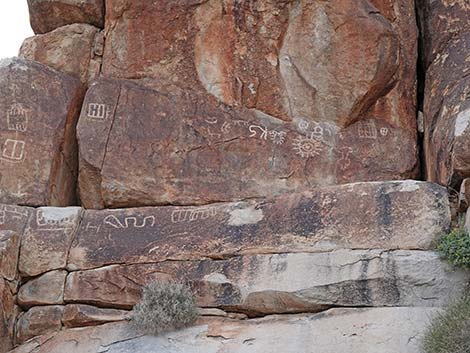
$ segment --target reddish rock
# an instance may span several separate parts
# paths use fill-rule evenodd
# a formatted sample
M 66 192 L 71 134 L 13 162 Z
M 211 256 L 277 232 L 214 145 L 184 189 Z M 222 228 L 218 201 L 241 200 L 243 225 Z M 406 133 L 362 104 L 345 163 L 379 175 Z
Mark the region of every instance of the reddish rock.
M 84 303 L 102 307 L 125 309 L 131 309 L 137 302 L 140 299 L 142 286 L 152 281 L 159 280 L 166 280 L 171 279 L 171 275 L 155 271 L 155 267 L 149 266 L 129 267 L 116 265 L 89 271 L 77 271 L 69 274 L 66 281 L 65 294 L 64 298 L 67 303 Z
M 0 230 L 2 231 L 7 230 L 15 232 L 19 234 L 23 234 L 24 229 L 29 219 L 30 215 L 33 210 L 28 207 L 23 207 L 11 205 L 3 204 L 0 203 Z
M 434 1 L 426 0 L 420 0 L 421 19 L 423 36 L 423 45 L 425 52 L 425 61 L 426 75 L 424 105 L 425 137 L 424 142 L 428 180 L 451 186 L 456 189 L 464 178 L 470 177 L 470 132 L 467 128 L 470 122 L 470 104 L 468 100 L 469 93 L 468 88 L 470 81 L 469 77 L 470 65 L 467 59 L 470 53 L 470 27 L 469 23 L 470 13 L 470 7 L 466 1 L 456 1 L 452 2 L 441 0 Z
M 31 308 L 30 310 L 22 314 L 18 319 L 15 332 L 16 338 L 16 344 L 20 344 L 33 337 L 60 330 L 62 326 L 61 321 L 62 315 L 64 308 L 63 306 L 41 306 Z
M 335 2 L 281 1 L 261 0 L 254 4 L 228 0 L 157 2 L 122 0 L 107 0 L 106 25 L 107 38 L 103 70 L 107 76 L 136 79 L 167 93 L 182 95 L 187 91 L 203 92 L 228 105 L 252 108 L 282 120 L 301 118 L 317 122 L 328 121 L 340 127 L 345 127 L 358 120 L 372 118 L 406 129 L 409 134 L 414 125 L 414 94 L 404 90 L 415 85 L 416 38 L 417 34 L 414 16 L 414 2 L 410 0 L 374 1 L 375 8 L 368 0 L 340 0 Z M 398 81 L 405 81 L 390 97 L 386 97 L 394 88 Z
M 17 232 L 10 231 L 6 231 L 0 230 L 0 277 L 10 281 L 17 279 L 17 269 L 19 253 L 20 241 L 20 237 Z
M 62 269 L 66 267 L 67 257 L 73 237 L 75 233 L 81 218 L 81 208 L 75 207 L 62 208 L 48 207 L 43 207 L 35 210 L 22 237 L 22 241 L 19 265 L 19 270 L 22 276 L 29 277 L 36 276 L 45 272 L 58 269 Z
M 339 250 L 334 252 L 237 256 L 226 260 L 172 261 L 152 264 L 114 265 L 96 269 L 74 272 L 67 276 L 65 298 L 66 303 L 87 303 L 102 307 L 130 309 L 139 301 L 142 286 L 152 281 L 173 280 L 190 282 L 194 291 L 198 305 L 205 307 L 216 307 L 229 311 L 242 312 L 252 316 L 281 313 L 321 311 L 331 306 L 438 306 L 459 295 L 470 277 L 462 271 L 452 272 L 449 266 L 432 252 L 412 251 L 356 250 Z
M 82 82 L 86 83 L 95 79 L 99 74 L 101 63 L 101 58 L 103 43 L 103 37 L 98 28 L 85 24 L 72 24 L 57 29 L 48 33 L 31 37 L 25 40 L 20 50 L 20 57 L 36 61 L 68 74 L 80 78 Z
M 103 76 L 131 79 L 157 90 L 157 92 L 118 82 L 102 82 L 89 90 L 79 126 L 81 165 L 80 185 L 81 196 L 87 208 L 120 207 L 166 204 L 189 204 L 236 200 L 304 189 L 316 184 L 334 184 L 347 182 L 414 178 L 417 174 L 415 99 L 416 28 L 414 16 L 414 2 L 410 0 L 376 1 L 378 9 L 365 0 L 343 0 L 332 2 L 257 1 L 255 5 L 231 0 L 157 2 L 121 0 L 108 0 L 106 17 L 106 41 L 103 59 Z
M 446 190 L 440 186 L 416 181 L 401 181 L 403 182 L 360 183 L 319 188 L 309 192 L 286 195 L 273 198 L 226 204 L 214 204 L 197 207 L 155 207 L 96 211 L 88 210 L 84 212 L 83 219 L 70 251 L 68 266 L 70 270 L 94 268 L 109 264 L 123 263 L 156 262 L 171 259 L 198 259 L 206 257 L 218 258 L 248 253 L 320 251 L 328 251 L 341 248 L 427 249 L 438 235 L 447 230 L 450 223 L 450 214 Z M 45 246 L 54 247 L 55 242 Z
M 69 205 L 75 200 L 74 190 L 77 172 L 75 126 L 84 89 L 78 80 L 37 63 L 21 59 L 5 59 L 0 62 L 0 109 L 1 113 L 0 132 L 0 202 L 35 206 L 48 205 Z
M 458 208 L 459 212 L 464 212 L 469 208 L 470 202 L 470 178 L 467 178 L 463 180 L 461 184 L 460 189 L 458 200 Z
M 128 319 L 130 316 L 130 312 L 124 310 L 110 309 L 103 309 L 88 305 L 81 305 L 71 304 L 65 306 L 62 321 L 65 327 L 77 327 L 94 326 L 109 322 L 122 321 Z
M 102 28 L 104 24 L 104 0 L 28 0 L 30 18 L 31 26 L 35 33 L 43 33 L 48 32 L 65 25 L 76 23 L 87 23 Z
M 79 142 L 80 166 L 79 186 L 81 200 L 86 208 L 108 208 L 170 204 L 199 204 L 268 196 L 310 188 L 317 184 L 331 184 L 362 180 L 385 180 L 405 178 L 414 175 L 414 136 L 408 130 L 394 127 L 387 122 L 370 119 L 353 122 L 348 127 L 341 129 L 329 122 L 313 123 L 308 121 L 284 122 L 251 109 L 225 107 L 205 98 L 191 97 L 183 99 L 127 83 L 112 81 L 101 81 L 91 87 L 87 94 L 77 130 Z
M 28 307 L 40 305 L 44 305 L 63 304 L 64 289 L 67 272 L 58 270 L 60 271 L 52 271 L 44 274 L 25 283 L 19 290 L 17 298 L 18 304 L 24 307 Z
M 319 352 L 324 353 L 336 353 L 340 352 L 361 353 L 370 351 L 384 353 L 420 353 L 419 341 L 415 338 L 420 336 L 439 309 L 435 308 L 370 308 L 366 309 L 336 308 L 320 314 L 289 315 L 275 316 L 252 320 L 235 320 L 216 318 L 205 318 L 192 327 L 155 336 L 145 336 L 133 331 L 128 323 L 112 323 L 90 328 L 64 330 L 52 337 L 38 338 L 15 350 L 11 353 L 76 353 L 105 351 L 111 353 L 166 353 L 229 352 L 243 353 L 264 352 L 305 353 Z
M 13 295 L 10 290 L 8 283 L 0 275 L 0 353 L 4 353 L 10 350 L 13 346 L 13 334 L 15 318 L 16 314 Z

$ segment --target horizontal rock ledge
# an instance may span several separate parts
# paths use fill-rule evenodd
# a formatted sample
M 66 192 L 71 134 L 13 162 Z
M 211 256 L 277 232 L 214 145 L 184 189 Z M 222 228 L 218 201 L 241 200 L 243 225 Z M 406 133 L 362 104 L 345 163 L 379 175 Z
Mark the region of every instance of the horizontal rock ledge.
M 202 318 L 197 325 L 186 329 L 157 336 L 143 336 L 130 328 L 128 323 L 111 323 L 95 327 L 64 330 L 56 334 L 36 338 L 12 351 L 11 353 L 63 353 L 65 348 L 67 353 L 98 352 L 105 346 L 107 353 L 159 353 L 163 351 L 170 353 L 184 352 L 189 353 L 196 353 L 200 352 L 215 353 L 224 351 L 236 353 L 259 352 L 312 353 L 312 347 L 321 347 L 321 353 L 354 352 L 365 352 L 374 346 L 374 351 L 385 353 L 405 352 L 410 353 L 419 353 L 419 343 L 417 339 L 431 319 L 438 312 L 438 308 L 376 308 L 372 309 L 333 309 L 320 314 L 274 316 L 253 320 L 235 320 L 216 318 Z
M 101 307 L 130 309 L 139 301 L 142 286 L 152 281 L 186 281 L 191 284 L 199 306 L 220 308 L 230 311 L 241 312 L 253 317 L 276 313 L 317 312 L 333 306 L 441 306 L 460 294 L 470 276 L 460 271 L 454 271 L 434 253 L 423 251 L 339 250 L 331 252 L 241 256 L 219 261 L 208 260 L 198 261 L 173 261 L 151 264 L 113 265 L 97 269 L 73 272 L 67 276 L 64 300 L 68 303 L 86 303 Z
M 233 203 L 224 203 L 195 207 L 163 207 L 108 210 L 85 210 L 81 223 L 69 254 L 67 269 L 72 270 L 82 270 L 113 264 L 130 264 L 156 262 L 172 259 L 224 258 L 242 254 L 329 251 L 342 248 L 365 249 L 428 249 L 435 238 L 449 228 L 450 214 L 447 191 L 438 185 L 414 181 L 360 183 L 318 188 L 308 192 L 284 195 L 272 198 Z

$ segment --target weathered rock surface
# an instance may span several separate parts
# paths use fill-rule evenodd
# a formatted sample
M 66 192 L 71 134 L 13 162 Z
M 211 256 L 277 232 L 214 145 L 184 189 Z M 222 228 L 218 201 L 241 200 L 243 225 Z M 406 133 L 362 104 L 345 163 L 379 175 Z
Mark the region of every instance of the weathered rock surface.
M 76 327 L 95 326 L 103 323 L 127 320 L 130 316 L 129 312 L 124 310 L 110 309 L 103 309 L 88 305 L 76 304 L 65 305 L 62 321 L 65 327 Z
M 31 26 L 35 33 L 43 33 L 48 32 L 65 25 L 76 23 L 87 23 L 103 29 L 104 23 L 104 0 L 28 0 Z
M 203 352 L 212 353 L 232 352 L 237 353 L 266 353 L 270 352 L 297 353 L 335 353 L 339 352 L 362 353 L 371 351 L 385 353 L 419 353 L 419 337 L 426 325 L 438 309 L 432 308 L 382 308 L 380 309 L 333 309 L 325 313 L 313 315 L 275 316 L 252 320 L 204 319 L 196 326 L 183 330 L 158 336 L 142 336 L 132 331 L 126 323 L 113 323 L 85 329 L 68 329 L 57 334 L 35 339 L 24 346 L 16 349 L 11 353 L 79 353 L 88 352 L 92 353 L 105 351 L 111 353 L 159 353 L 163 351 L 170 353 L 184 352 L 189 353 Z
M 22 242 L 20 259 L 19 264 L 19 270 L 22 275 L 26 277 L 32 277 L 50 271 L 65 268 L 68 254 L 72 241 L 73 237 L 80 222 L 82 209 L 78 207 L 59 208 L 51 207 L 44 207 L 34 210 L 32 216 L 22 237 Z
M 20 51 L 20 57 L 36 61 L 63 72 L 80 78 L 82 82 L 86 83 L 93 80 L 99 75 L 101 63 L 101 58 L 103 47 L 103 37 L 98 28 L 85 24 L 74 24 L 61 27 L 51 32 L 44 34 L 28 38 L 24 41 Z
M 13 337 L 14 327 L 16 316 L 13 293 L 12 293 L 8 284 L 6 280 L 0 276 L 0 353 L 4 353 L 10 350 L 13 346 Z
M 53 271 L 46 273 L 39 277 L 29 281 L 19 289 L 17 300 L 19 305 L 25 307 L 29 307 L 39 305 L 44 305 L 63 304 L 64 289 L 67 272 L 63 270 Z
M 0 202 L 35 206 L 52 205 L 61 206 L 71 204 L 75 199 L 74 189 L 76 180 L 77 169 L 75 127 L 83 95 L 83 88 L 78 80 L 37 63 L 21 59 L 5 59 L 0 62 L 0 141 Z
M 342 250 L 327 253 L 258 255 L 235 257 L 227 260 L 175 261 L 152 264 L 130 265 L 115 265 L 93 270 L 72 272 L 66 279 L 65 302 L 87 303 L 103 307 L 130 309 L 138 302 L 142 285 L 154 280 L 185 280 L 192 284 L 199 305 L 203 307 L 218 307 L 248 314 L 252 316 L 276 313 L 321 311 L 330 306 L 441 306 L 457 296 L 464 289 L 465 283 L 470 277 L 462 271 L 454 272 L 433 253 L 419 251 Z
M 186 91 L 203 92 L 230 106 L 237 105 L 255 109 L 284 120 L 303 117 L 308 120 L 329 121 L 343 127 L 367 114 L 379 115 L 378 120 L 393 121 L 398 125 L 411 123 L 410 109 L 414 106 L 413 95 L 404 96 L 404 87 L 414 87 L 414 70 L 416 54 L 416 34 L 413 1 L 401 0 L 387 2 L 342 0 L 335 3 L 285 0 L 276 2 L 265 0 L 252 4 L 243 4 L 230 0 L 159 2 L 111 0 L 107 2 L 106 24 L 107 39 L 103 72 L 108 76 L 139 79 L 167 93 L 181 94 Z M 399 110 L 405 115 L 395 115 Z M 403 82 L 396 87 L 397 80 Z
M 123 1 L 109 0 L 107 4 L 106 41 L 103 59 L 103 74 L 108 77 L 133 79 L 158 91 L 153 91 L 121 82 L 103 81 L 93 86 L 88 92 L 79 127 L 81 165 L 80 188 L 83 203 L 88 208 L 119 207 L 166 204 L 191 204 L 233 200 L 264 196 L 308 188 L 316 184 L 329 184 L 363 181 L 414 178 L 417 171 L 415 100 L 416 43 L 409 39 L 417 37 L 412 0 L 399 0 L 376 4 L 378 9 L 366 1 L 342 0 L 334 4 L 327 2 L 260 1 L 250 5 L 228 0 L 173 2 Z
M 16 336 L 16 343 L 20 344 L 33 337 L 60 330 L 62 325 L 61 322 L 62 314 L 64 309 L 63 306 L 39 306 L 32 308 L 28 311 L 22 314 L 18 319 L 15 332 Z
M 470 5 L 467 1 L 420 0 L 419 4 L 422 14 L 423 45 L 426 53 L 425 58 L 426 74 L 424 110 L 425 126 L 425 151 L 428 180 L 451 186 L 458 189 L 459 183 L 465 178 L 470 176 L 470 132 L 467 128 L 470 122 L 469 83 L 470 64 L 468 60 L 470 53 L 470 27 L 468 19 L 470 18 Z
M 91 87 L 87 94 L 77 130 L 80 155 L 79 187 L 81 200 L 86 208 L 111 208 L 135 206 L 152 206 L 164 204 L 202 204 L 220 201 L 231 201 L 308 189 L 317 184 L 329 184 L 359 181 L 401 179 L 415 175 L 407 172 L 414 167 L 402 157 L 413 155 L 408 149 L 412 140 L 406 131 L 392 128 L 388 123 L 370 120 L 355 122 L 341 132 L 329 123 L 319 123 L 315 129 L 304 129 L 305 125 L 283 121 L 243 108 L 224 108 L 212 102 L 197 100 L 195 96 L 183 101 L 176 101 L 174 97 L 124 82 L 101 81 Z M 388 142 L 395 147 L 386 150 Z
M 23 207 L 11 205 L 3 204 L 0 203 L 0 231 L 12 231 L 18 233 L 19 235 L 23 234 L 24 230 L 31 215 L 32 209 L 28 207 Z
M 11 231 L 6 231 L 0 230 L 0 277 L 10 281 L 17 279 L 17 269 L 19 253 L 20 241 L 20 237 L 17 232 Z
M 449 227 L 450 214 L 446 190 L 436 185 L 413 181 L 401 182 L 361 183 L 319 188 L 314 191 L 280 196 L 275 198 L 225 204 L 214 204 L 198 207 L 161 207 L 95 211 L 86 210 L 77 235 L 70 250 L 68 268 L 73 270 L 91 268 L 116 263 L 130 263 L 162 261 L 168 259 L 196 259 L 208 256 L 217 258 L 249 253 L 263 253 L 328 251 L 336 248 L 428 249 L 432 241 Z

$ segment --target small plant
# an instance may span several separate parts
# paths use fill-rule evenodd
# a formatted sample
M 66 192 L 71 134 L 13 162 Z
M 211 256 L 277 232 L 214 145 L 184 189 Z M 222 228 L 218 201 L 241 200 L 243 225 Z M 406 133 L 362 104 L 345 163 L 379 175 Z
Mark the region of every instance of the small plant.
M 434 318 L 424 335 L 422 342 L 422 351 L 425 353 L 470 353 L 470 295 L 467 295 L 457 302 L 451 305 L 441 313 Z
M 150 283 L 143 288 L 142 297 L 140 302 L 134 306 L 131 321 L 135 329 L 146 334 L 156 334 L 182 328 L 193 324 L 197 319 L 197 308 L 193 294 L 190 288 L 186 285 L 181 283 L 167 282 L 159 282 L 155 281 Z
M 470 234 L 465 230 L 461 228 L 458 228 L 443 236 L 439 239 L 436 247 L 436 251 L 440 254 L 441 257 L 449 261 L 453 266 L 458 267 L 466 267 L 470 268 Z

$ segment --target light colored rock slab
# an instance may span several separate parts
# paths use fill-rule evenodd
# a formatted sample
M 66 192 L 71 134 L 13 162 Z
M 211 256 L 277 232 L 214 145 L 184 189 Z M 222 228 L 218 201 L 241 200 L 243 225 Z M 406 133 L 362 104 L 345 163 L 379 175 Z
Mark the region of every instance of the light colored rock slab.
M 274 352 L 291 353 L 336 353 L 340 352 L 355 353 L 419 353 L 418 340 L 431 317 L 437 313 L 437 308 L 382 308 L 378 309 L 332 309 L 325 313 L 290 316 L 273 316 L 255 320 L 202 319 L 197 326 L 156 337 L 148 336 L 139 337 L 138 333 L 132 332 L 126 323 L 108 324 L 91 328 L 65 330 L 46 341 L 39 339 L 29 344 L 25 349 L 17 348 L 13 353 L 105 353 L 225 353 L 270 353 Z
M 25 283 L 19 290 L 17 300 L 19 305 L 27 307 L 42 305 L 46 305 L 63 304 L 64 289 L 67 272 L 63 270 L 56 271 L 52 271 L 44 274 Z
M 130 309 L 139 300 L 141 287 L 152 280 L 188 280 L 192 285 L 199 305 L 205 307 L 216 307 L 244 312 L 253 316 L 262 314 L 315 311 L 319 311 L 332 306 L 441 306 L 462 292 L 469 275 L 462 271 L 454 271 L 434 253 L 421 251 L 341 250 L 325 253 L 308 253 L 242 256 L 225 260 L 175 261 L 153 264 L 115 265 L 93 270 L 72 272 L 66 279 L 65 302 L 88 303 L 99 306 Z

